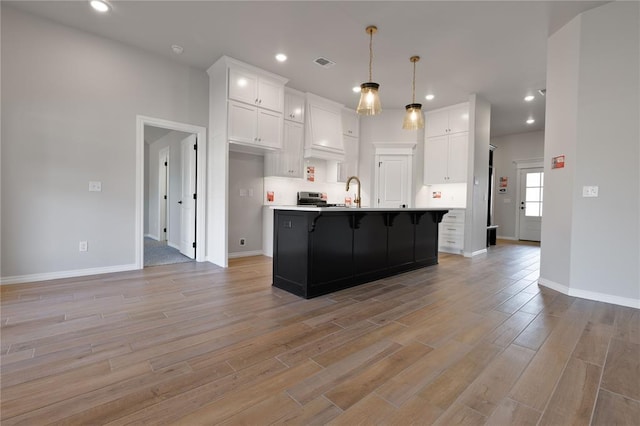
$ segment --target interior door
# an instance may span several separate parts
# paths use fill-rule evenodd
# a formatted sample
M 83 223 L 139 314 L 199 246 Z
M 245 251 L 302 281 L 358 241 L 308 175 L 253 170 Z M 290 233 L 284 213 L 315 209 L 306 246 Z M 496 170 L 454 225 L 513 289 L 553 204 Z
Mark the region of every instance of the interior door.
M 408 165 L 409 157 L 400 155 L 380 155 L 378 165 L 378 182 L 377 207 L 390 208 L 409 207 L 408 190 L 409 184 Z
M 194 147 L 196 140 L 195 134 L 181 141 L 182 165 L 182 187 L 180 204 L 181 220 L 180 253 L 190 258 L 195 258 L 195 235 L 196 211 L 195 207 L 196 181 L 196 151 Z
M 520 200 L 519 221 L 519 240 L 540 241 L 541 237 L 541 223 L 543 208 L 543 195 L 544 177 L 543 168 L 532 168 L 528 169 L 521 169 L 520 174 L 520 189 L 519 196 Z

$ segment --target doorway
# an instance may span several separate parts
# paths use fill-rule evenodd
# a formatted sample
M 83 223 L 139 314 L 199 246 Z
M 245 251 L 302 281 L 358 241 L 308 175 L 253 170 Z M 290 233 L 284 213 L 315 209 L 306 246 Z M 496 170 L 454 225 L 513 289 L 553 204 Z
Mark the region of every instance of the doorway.
M 524 168 L 519 170 L 519 183 L 518 204 L 519 208 L 518 225 L 518 240 L 535 241 L 540 242 L 541 238 L 541 226 L 543 206 L 544 172 L 542 167 Z
M 206 131 L 204 127 L 141 116 L 137 116 L 136 147 L 136 222 L 135 243 L 136 267 L 141 270 L 144 266 L 146 240 L 159 241 L 166 237 L 167 245 L 177 249 L 190 259 L 205 261 L 205 235 L 204 231 L 206 198 L 205 183 L 205 173 L 197 171 L 206 171 Z M 175 135 L 173 144 L 178 147 L 174 155 L 170 149 L 167 158 L 167 189 L 165 194 L 161 194 L 162 178 L 160 171 L 163 164 L 162 155 L 156 150 L 153 156 L 147 153 L 145 139 L 150 139 L 148 133 L 157 132 L 161 137 L 172 138 L 166 135 Z M 150 207 L 146 201 L 156 196 L 155 206 Z M 153 178 L 149 178 L 149 170 L 158 165 Z M 163 227 L 162 210 L 166 194 L 165 213 Z M 157 188 L 150 189 L 144 182 L 152 182 Z M 186 204 L 185 215 L 181 213 L 181 206 Z M 183 169 L 187 182 L 183 184 Z M 182 231 L 187 230 L 183 242 Z M 188 196 L 183 194 L 184 190 L 188 191 Z M 186 157 L 184 162 L 181 157 Z M 183 243 L 188 239 L 189 243 Z

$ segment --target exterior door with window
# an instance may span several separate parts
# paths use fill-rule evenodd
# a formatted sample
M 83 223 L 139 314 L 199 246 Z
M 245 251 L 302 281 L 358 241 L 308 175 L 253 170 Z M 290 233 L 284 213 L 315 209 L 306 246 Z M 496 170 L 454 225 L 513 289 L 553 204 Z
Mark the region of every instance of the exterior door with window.
M 543 197 L 544 177 L 543 168 L 520 169 L 520 194 L 519 227 L 519 240 L 540 241 L 541 237 L 541 225 L 543 206 Z

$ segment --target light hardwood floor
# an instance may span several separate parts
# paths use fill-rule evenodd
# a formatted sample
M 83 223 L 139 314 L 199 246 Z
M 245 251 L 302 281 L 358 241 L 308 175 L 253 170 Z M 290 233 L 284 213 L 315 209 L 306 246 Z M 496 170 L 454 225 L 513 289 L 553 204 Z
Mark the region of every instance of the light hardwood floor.
M 640 424 L 640 310 L 569 297 L 538 286 L 539 247 L 501 242 L 487 253 L 472 259 L 442 254 L 438 265 L 307 301 L 271 287 L 271 259 L 258 257 L 233 260 L 228 269 L 193 263 L 154 267 L 139 271 L 1 287 L 1 425 L 88 424 L 315 424 L 566 425 Z

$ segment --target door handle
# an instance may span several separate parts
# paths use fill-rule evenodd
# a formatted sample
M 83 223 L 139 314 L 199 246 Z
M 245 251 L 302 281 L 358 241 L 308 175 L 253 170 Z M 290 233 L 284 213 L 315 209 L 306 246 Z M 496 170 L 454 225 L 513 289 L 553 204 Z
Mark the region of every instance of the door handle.
M 178 200 L 178 204 L 182 204 L 182 203 L 181 199 L 179 202 Z

